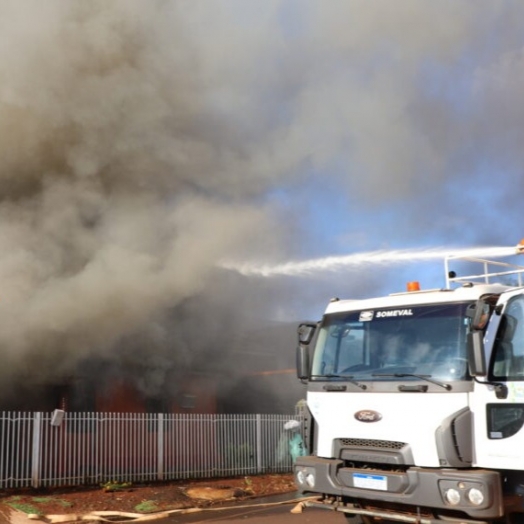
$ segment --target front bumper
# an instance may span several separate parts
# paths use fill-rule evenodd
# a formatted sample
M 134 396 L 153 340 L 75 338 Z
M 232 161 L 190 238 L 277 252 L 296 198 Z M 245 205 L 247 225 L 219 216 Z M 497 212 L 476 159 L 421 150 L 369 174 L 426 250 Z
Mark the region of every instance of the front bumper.
M 487 520 L 502 517 L 504 512 L 503 497 L 500 476 L 497 472 L 479 469 L 455 469 L 410 467 L 405 471 L 396 471 L 345 467 L 342 460 L 306 456 L 297 458 L 295 466 L 295 477 L 298 488 L 301 492 L 334 496 L 343 501 L 378 501 L 383 505 L 388 502 L 393 507 L 406 506 L 432 508 L 436 513 L 443 512 L 461 513 L 477 520 Z M 482 500 L 479 504 L 478 492 L 482 494 Z M 449 496 L 450 489 L 455 497 Z M 472 497 L 473 489 L 477 497 Z

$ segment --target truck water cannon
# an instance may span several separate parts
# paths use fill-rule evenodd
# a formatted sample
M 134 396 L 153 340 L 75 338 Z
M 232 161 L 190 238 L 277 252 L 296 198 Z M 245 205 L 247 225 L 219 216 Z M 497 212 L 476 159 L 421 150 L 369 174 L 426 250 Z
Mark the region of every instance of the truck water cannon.
M 522 277 L 524 273 L 524 266 L 509 261 L 493 260 L 495 257 L 510 259 L 514 256 L 524 254 L 524 239 L 514 248 L 500 251 L 500 254 L 496 253 L 490 253 L 490 258 L 459 254 L 460 255 L 447 255 L 444 259 L 446 280 L 446 288 L 450 288 L 453 283 L 462 285 L 474 282 L 481 281 L 487 284 L 498 281 L 503 282 L 511 277 L 516 279 L 515 285 L 522 286 L 523 284 Z M 458 264 L 468 269 L 475 268 L 473 273 L 459 276 L 457 270 L 450 270 L 450 264 Z
M 524 239 L 515 248 L 503 248 L 498 254 L 444 257 L 446 288 L 421 291 L 417 281 L 408 282 L 407 292 L 360 300 L 331 300 L 321 321 L 300 324 L 296 366 L 299 378 L 307 385 L 307 406 L 303 415 L 304 440 L 308 455 L 296 457 L 295 478 L 300 492 L 319 496 L 305 505 L 344 513 L 349 524 L 372 524 L 401 522 L 423 524 L 514 524 L 524 522 L 524 348 L 524 288 L 521 281 L 524 267 L 513 262 L 512 257 L 524 253 Z

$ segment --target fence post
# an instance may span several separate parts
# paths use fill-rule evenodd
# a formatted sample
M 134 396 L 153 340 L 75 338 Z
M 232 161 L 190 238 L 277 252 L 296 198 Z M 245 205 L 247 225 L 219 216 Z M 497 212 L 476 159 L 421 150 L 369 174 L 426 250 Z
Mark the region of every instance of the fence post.
M 256 460 L 256 465 L 257 463 L 256 470 L 258 474 L 263 473 L 262 456 L 262 424 L 261 415 L 257 413 L 256 418 L 256 451 L 257 455 Z
M 164 476 L 164 415 L 161 413 L 158 414 L 157 433 L 158 431 L 157 440 L 157 480 L 163 480 Z
M 33 422 L 32 451 L 32 461 L 31 476 L 32 480 L 31 484 L 33 488 L 38 488 L 40 485 L 41 455 L 41 420 L 42 412 L 35 412 Z

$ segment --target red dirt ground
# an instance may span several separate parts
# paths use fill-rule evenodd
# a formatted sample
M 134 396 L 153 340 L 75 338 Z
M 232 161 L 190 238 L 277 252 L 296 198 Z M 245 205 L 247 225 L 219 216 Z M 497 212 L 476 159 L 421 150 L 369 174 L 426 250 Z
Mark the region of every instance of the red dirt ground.
M 108 486 L 117 489 L 111 490 L 103 488 L 61 488 L 4 490 L 0 492 L 0 504 L 10 506 L 28 513 L 33 513 L 42 515 L 55 514 L 86 513 L 93 511 L 117 511 L 137 513 L 148 513 L 166 510 L 193 507 L 204 507 L 230 500 L 245 500 L 249 498 L 296 492 L 292 474 L 284 475 L 263 475 L 218 479 L 177 481 L 162 483 L 141 484 L 125 486 L 120 485 Z M 215 500 L 192 498 L 187 494 L 194 492 L 193 488 L 204 488 L 199 491 L 205 496 L 216 494 L 219 498 Z

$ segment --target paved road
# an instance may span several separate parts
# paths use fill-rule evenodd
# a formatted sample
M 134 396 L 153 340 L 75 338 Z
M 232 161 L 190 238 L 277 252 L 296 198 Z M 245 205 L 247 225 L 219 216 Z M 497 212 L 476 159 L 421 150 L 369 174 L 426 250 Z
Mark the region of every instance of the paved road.
M 338 513 L 331 511 L 315 509 L 305 509 L 301 514 L 292 514 L 291 511 L 295 504 L 286 504 L 286 505 L 262 507 L 257 506 L 253 506 L 249 508 L 241 507 L 218 511 L 206 511 L 188 515 L 172 516 L 159 522 L 163 524 L 195 524 L 204 523 L 209 524 L 215 523 L 240 524 L 240 523 L 249 524 L 345 524 L 346 520 L 343 514 Z

